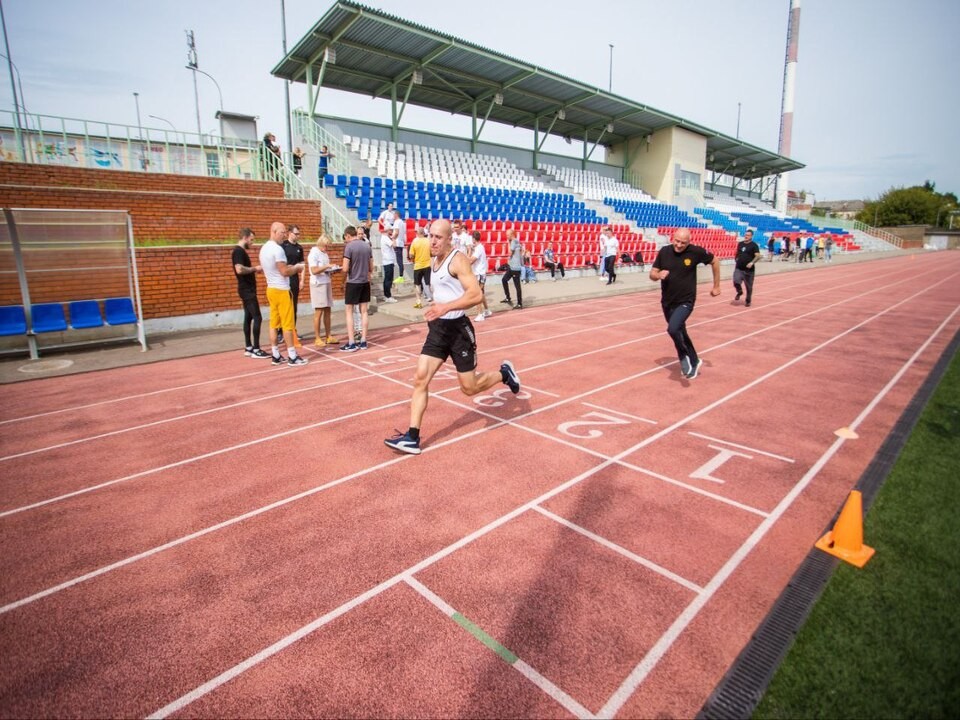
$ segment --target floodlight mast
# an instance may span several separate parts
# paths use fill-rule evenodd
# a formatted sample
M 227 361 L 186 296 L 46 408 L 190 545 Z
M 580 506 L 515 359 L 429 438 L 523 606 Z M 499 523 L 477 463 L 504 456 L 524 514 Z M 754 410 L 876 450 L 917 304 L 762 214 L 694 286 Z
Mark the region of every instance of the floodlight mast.
M 188 50 L 188 55 L 187 68 L 193 70 L 193 82 L 195 99 L 197 130 L 198 136 L 202 137 L 202 131 L 200 117 L 199 102 L 196 71 L 198 66 L 198 62 L 194 34 L 192 30 L 186 31 Z

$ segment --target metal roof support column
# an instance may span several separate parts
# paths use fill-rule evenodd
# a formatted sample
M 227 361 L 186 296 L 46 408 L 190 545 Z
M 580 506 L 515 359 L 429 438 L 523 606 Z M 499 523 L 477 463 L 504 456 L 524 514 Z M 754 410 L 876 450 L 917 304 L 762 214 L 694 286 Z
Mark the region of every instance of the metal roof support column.
M 539 114 L 534 119 L 534 143 L 532 163 L 532 170 L 538 170 L 538 154 L 540 145 L 539 142 Z
M 471 153 L 476 155 L 477 131 L 477 104 L 475 101 L 472 105 L 471 148 Z
M 492 110 L 495 104 L 495 100 L 491 99 L 489 106 L 479 130 L 476 129 L 475 124 L 476 115 L 474 109 L 474 130 L 472 142 L 472 152 L 476 153 L 476 145 Z M 476 103 L 474 103 L 474 108 L 476 108 Z
M 306 79 L 307 101 L 308 118 L 312 122 L 314 118 L 314 111 L 315 101 L 313 80 L 312 71 L 312 67 L 308 65 L 306 69 Z
M 390 89 L 391 101 L 391 111 L 392 115 L 391 130 L 391 139 L 395 144 L 398 140 L 398 125 L 397 102 L 396 84 L 392 84 Z
M 311 89 L 313 84 L 311 80 L 312 74 L 312 66 L 308 64 L 306 69 L 308 90 L 308 100 L 312 96 L 312 101 L 309 102 L 309 116 L 312 122 L 315 115 L 316 107 L 319 96 L 319 91 L 322 84 L 327 66 L 327 55 L 324 53 L 324 58 L 321 64 L 316 84 L 316 92 L 313 94 Z
M 586 164 L 605 134 L 607 128 L 604 128 L 601 133 L 597 140 L 593 145 L 588 154 L 586 151 L 586 147 L 588 140 L 586 130 L 584 136 L 584 147 L 583 170 L 586 170 Z
M 407 105 L 410 94 L 415 83 L 412 75 L 403 100 L 403 103 L 397 116 L 396 123 L 398 126 Z

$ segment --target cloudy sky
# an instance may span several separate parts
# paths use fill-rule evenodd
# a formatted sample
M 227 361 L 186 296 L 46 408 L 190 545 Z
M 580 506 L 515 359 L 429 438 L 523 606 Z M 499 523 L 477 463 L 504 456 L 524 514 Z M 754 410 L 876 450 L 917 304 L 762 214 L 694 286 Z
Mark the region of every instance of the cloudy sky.
M 735 136 L 740 102 L 740 137 L 773 152 L 777 149 L 789 0 L 593 0 L 589 3 L 492 0 L 477 2 L 422 0 L 374 0 L 368 5 L 604 89 L 609 82 L 610 43 L 614 44 L 612 83 L 614 93 Z M 935 181 L 939 190 L 960 193 L 960 97 L 959 0 L 803 0 L 792 156 L 808 166 L 792 176 L 791 188 L 812 191 L 820 200 L 872 198 L 892 187 Z M 280 0 L 2 0 L 10 51 L 19 73 L 28 112 L 137 125 L 134 92 L 138 92 L 142 124 L 196 132 L 196 112 L 184 30 L 194 30 L 200 67 L 220 83 L 225 110 L 258 116 L 260 133 L 271 129 L 285 147 L 283 83 L 269 74 L 282 57 Z M 390 102 L 324 90 L 317 111 L 389 124 Z M 333 0 L 286 0 L 287 40 L 291 48 L 328 9 Z M 403 126 L 468 136 L 471 120 L 410 107 L 403 116 Z M 212 81 L 199 75 L 201 123 L 205 133 L 217 130 L 218 93 Z M 527 147 L 533 142 L 525 133 L 488 123 L 482 139 Z M 14 101 L 6 71 L 0 80 L 0 123 L 9 124 Z M 303 84 L 292 87 L 292 107 L 307 104 Z M 579 148 L 554 141 L 544 149 L 577 153 Z

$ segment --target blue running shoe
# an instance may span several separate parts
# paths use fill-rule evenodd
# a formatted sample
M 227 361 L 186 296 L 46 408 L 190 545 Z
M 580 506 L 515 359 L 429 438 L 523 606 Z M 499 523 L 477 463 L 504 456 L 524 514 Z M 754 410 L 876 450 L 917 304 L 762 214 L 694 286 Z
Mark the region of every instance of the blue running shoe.
M 421 454 L 419 439 L 415 440 L 410 436 L 409 432 L 405 432 L 395 431 L 396 435 L 391 438 L 385 439 L 384 442 L 387 446 L 397 451 L 409 454 L 416 455 Z

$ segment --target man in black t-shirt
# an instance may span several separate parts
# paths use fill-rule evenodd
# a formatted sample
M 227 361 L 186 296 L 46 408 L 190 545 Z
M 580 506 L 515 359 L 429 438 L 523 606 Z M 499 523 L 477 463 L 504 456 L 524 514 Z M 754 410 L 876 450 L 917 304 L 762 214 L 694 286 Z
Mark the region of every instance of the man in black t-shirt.
M 259 348 L 262 317 L 257 291 L 256 274 L 262 272 L 260 265 L 252 266 L 247 251 L 252 245 L 255 235 L 251 228 L 242 228 L 239 233 L 239 240 L 232 253 L 232 262 L 238 285 L 238 294 L 242 302 L 244 313 L 243 328 L 245 343 L 245 349 L 244 354 L 249 357 L 260 358 L 266 358 L 270 356 Z
M 698 374 L 703 361 L 698 356 L 684 324 L 692 313 L 696 298 L 697 264 L 710 264 L 713 275 L 713 287 L 710 292 L 710 296 L 718 296 L 720 292 L 720 260 L 700 246 L 690 245 L 690 228 L 677 228 L 673 234 L 671 245 L 662 247 L 653 263 L 649 278 L 654 281 L 661 281 L 662 295 L 661 303 L 664 315 L 668 323 L 667 331 L 675 345 L 680 363 L 681 372 L 687 379 L 694 379 Z
M 758 244 L 753 241 L 753 230 L 747 230 L 744 235 L 744 239 L 738 242 L 735 257 L 735 269 L 733 275 L 733 283 L 736 290 L 735 302 L 739 300 L 743 294 L 742 284 L 746 284 L 746 298 L 745 303 L 746 307 L 751 307 L 755 270 L 754 265 L 759 261 L 761 252 Z

